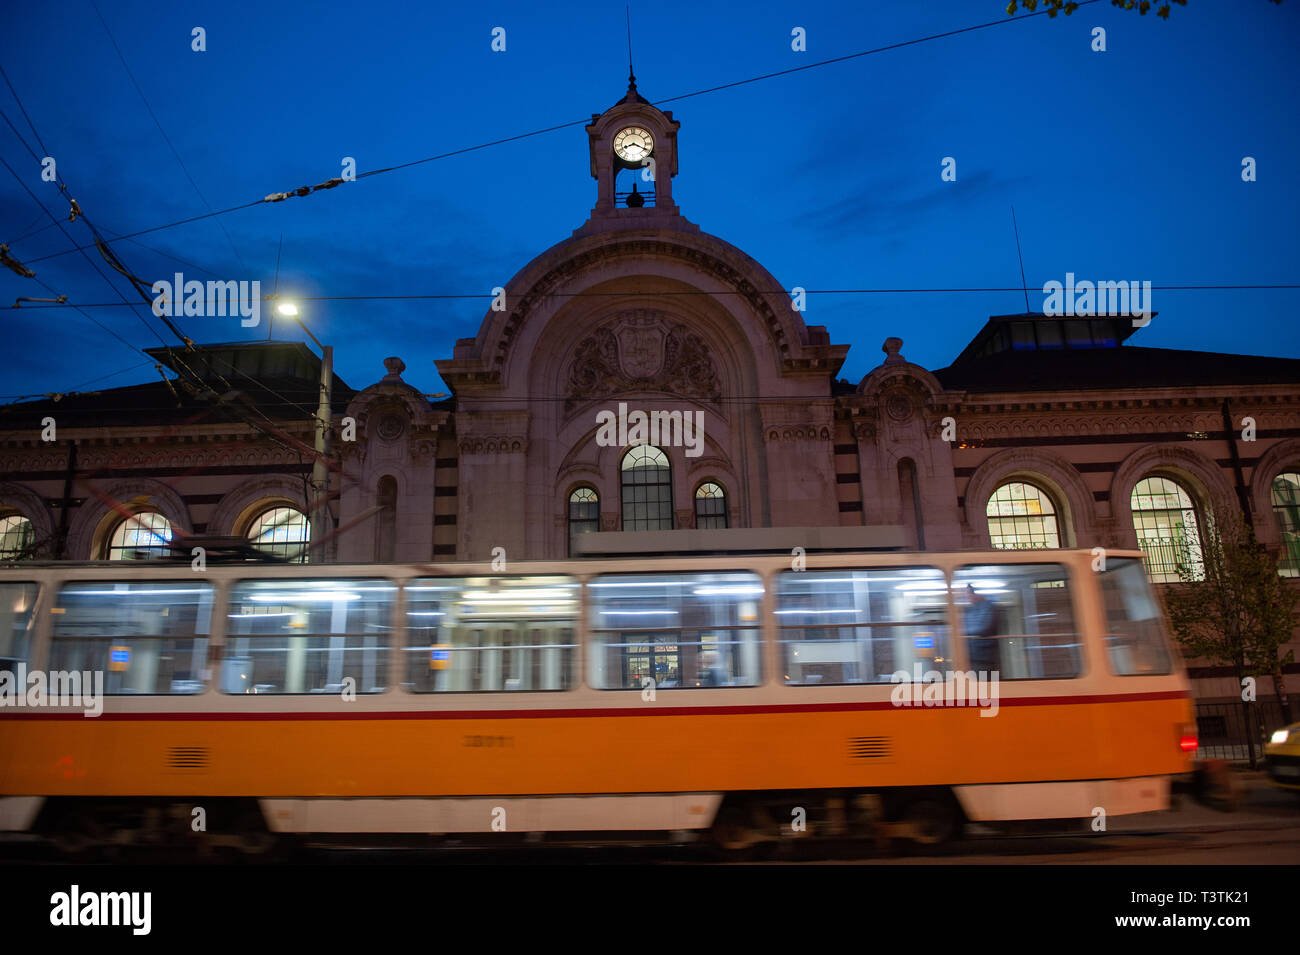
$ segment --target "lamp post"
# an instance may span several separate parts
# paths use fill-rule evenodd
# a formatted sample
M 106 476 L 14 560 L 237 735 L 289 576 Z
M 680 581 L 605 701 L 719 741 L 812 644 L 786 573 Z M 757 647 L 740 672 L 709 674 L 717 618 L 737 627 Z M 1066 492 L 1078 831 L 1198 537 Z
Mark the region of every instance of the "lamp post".
M 282 302 L 276 308 L 280 314 L 294 318 L 321 351 L 322 356 L 318 406 L 315 423 L 315 455 L 310 486 L 313 504 L 310 514 L 310 545 L 318 548 L 318 560 L 323 561 L 325 556 L 324 542 L 329 532 L 327 517 L 329 512 L 326 500 L 329 474 L 326 462 L 329 455 L 332 417 L 332 377 L 333 347 L 322 344 L 301 320 L 297 306 L 291 302 Z

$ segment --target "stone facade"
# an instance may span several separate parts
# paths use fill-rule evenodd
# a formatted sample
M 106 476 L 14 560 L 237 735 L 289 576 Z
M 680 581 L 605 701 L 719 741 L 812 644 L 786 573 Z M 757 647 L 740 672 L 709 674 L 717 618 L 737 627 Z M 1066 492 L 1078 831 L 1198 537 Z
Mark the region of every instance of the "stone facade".
M 673 527 L 695 528 L 695 491 L 706 482 L 722 488 L 727 527 L 901 526 L 910 547 L 932 550 L 990 547 L 987 502 L 1006 481 L 1023 480 L 1043 490 L 1055 507 L 1062 546 L 1135 548 L 1138 542 L 1129 502 L 1136 483 L 1154 474 L 1175 479 L 1203 514 L 1248 504 L 1259 540 L 1276 549 L 1283 541 L 1269 496 L 1276 475 L 1300 468 L 1300 363 L 1119 347 L 1031 357 L 1072 371 L 1031 382 L 1016 363 L 989 382 L 985 358 L 930 371 L 906 360 L 899 337 L 884 341 L 884 361 L 856 385 L 835 379 L 849 349 L 802 319 L 779 282 L 749 255 L 683 219 L 669 192 L 676 169 L 676 122 L 640 98 L 635 90 L 588 126 L 598 201 L 585 225 L 523 267 L 506 285 L 503 310 L 488 310 L 475 337 L 461 340 L 438 368 L 454 397 L 434 402 L 403 380 L 401 359 L 388 359 L 384 378 L 357 393 L 334 381 L 331 538 L 313 551 L 313 559 L 356 562 L 485 560 L 499 547 L 513 560 L 563 558 L 569 551 L 569 496 L 580 487 L 596 492 L 600 530 L 623 527 L 621 469 L 627 446 L 598 442 L 600 414 L 618 409 L 703 416 L 702 445 L 694 455 L 669 445 Z M 112 529 L 130 512 L 157 510 L 181 533 L 244 535 L 254 518 L 273 504 L 307 510 L 317 363 L 302 345 L 269 344 L 205 348 L 235 369 L 279 363 L 258 411 L 160 383 L 106 392 L 96 398 L 15 406 L 0 422 L 0 513 L 25 516 L 45 554 L 78 560 L 101 558 Z M 620 203 L 610 139 L 631 123 L 655 135 L 657 175 L 641 208 Z M 1206 673 L 1200 695 L 1233 697 L 1232 682 Z M 59 422 L 57 440 L 42 441 L 40 420 L 49 414 Z M 1245 416 L 1257 422 L 1253 441 L 1238 440 Z M 1123 361 L 1148 370 L 1126 382 Z

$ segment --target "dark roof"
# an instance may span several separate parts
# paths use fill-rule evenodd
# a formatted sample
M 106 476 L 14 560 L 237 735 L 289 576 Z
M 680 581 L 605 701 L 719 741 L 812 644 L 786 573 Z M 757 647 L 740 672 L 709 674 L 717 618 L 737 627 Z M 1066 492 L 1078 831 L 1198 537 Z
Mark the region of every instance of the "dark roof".
M 187 368 L 210 392 L 184 386 L 190 374 L 140 384 L 13 404 L 0 408 L 0 431 L 39 429 L 42 417 L 52 416 L 61 428 L 159 426 L 189 423 L 204 424 L 254 419 L 311 420 L 319 403 L 320 360 L 301 342 L 265 342 L 199 346 L 192 352 L 181 348 L 148 350 L 149 354 L 179 374 Z M 335 375 L 331 395 L 332 411 L 342 414 L 357 392 Z
M 1300 384 L 1300 359 L 1295 359 L 1129 346 L 1110 348 L 1007 351 L 959 361 L 933 372 L 946 389 L 982 392 L 1048 391 L 1233 385 Z
M 1098 326 L 1103 329 L 1107 347 L 1117 347 L 1136 332 L 1132 316 L 1124 315 L 1071 316 L 1047 316 L 1040 313 L 1022 313 L 991 316 L 983 327 L 953 362 L 956 364 L 983 354 L 1003 350 L 1010 345 L 1010 338 L 1004 332 L 1011 327 L 1042 326 L 1055 331 L 1054 339 L 1060 348 L 1065 344 L 1063 335 L 1068 323 L 1082 326 L 1085 339 L 1090 337 L 1091 327 Z M 1036 333 L 1026 327 L 1027 339 L 1033 341 Z M 1152 312 L 1149 317 L 1154 318 L 1158 313 Z

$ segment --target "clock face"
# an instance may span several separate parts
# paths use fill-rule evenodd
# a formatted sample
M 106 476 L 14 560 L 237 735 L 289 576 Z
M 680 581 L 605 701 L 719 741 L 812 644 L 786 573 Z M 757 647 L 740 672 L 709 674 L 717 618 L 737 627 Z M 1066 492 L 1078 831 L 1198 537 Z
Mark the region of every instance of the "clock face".
M 617 156 L 626 162 L 637 163 L 651 154 L 653 150 L 653 138 L 649 132 L 643 128 L 634 126 L 623 129 L 617 133 L 613 141 L 613 147 Z

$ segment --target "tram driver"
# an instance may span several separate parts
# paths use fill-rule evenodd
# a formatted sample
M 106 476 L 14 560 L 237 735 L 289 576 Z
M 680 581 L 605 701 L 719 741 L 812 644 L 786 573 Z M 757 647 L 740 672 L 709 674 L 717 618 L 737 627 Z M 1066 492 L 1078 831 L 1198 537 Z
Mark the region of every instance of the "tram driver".
M 1000 669 L 1000 647 L 997 638 L 1000 631 L 1000 611 L 996 603 L 976 591 L 969 583 L 966 589 L 966 600 L 963 616 L 970 666 L 973 670 L 990 672 Z

